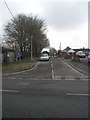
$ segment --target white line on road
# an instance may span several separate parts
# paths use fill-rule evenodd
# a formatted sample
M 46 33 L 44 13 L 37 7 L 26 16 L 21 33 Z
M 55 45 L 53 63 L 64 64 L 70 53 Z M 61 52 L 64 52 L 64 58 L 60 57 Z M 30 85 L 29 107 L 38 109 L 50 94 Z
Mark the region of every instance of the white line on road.
M 13 90 L 0 90 L 0 92 L 17 92 L 19 91 Z
M 53 70 L 53 64 L 51 60 L 51 67 Z
M 52 78 L 54 81 L 54 71 L 52 69 Z
M 86 94 L 74 93 L 67 93 L 68 96 L 90 96 L 90 94 Z
M 17 83 L 17 85 L 29 85 L 29 83 L 19 82 L 21 83 Z
M 66 76 L 65 80 L 75 80 L 74 76 Z
M 51 64 L 52 74 L 52 78 L 54 81 L 54 75 L 53 64 L 51 60 Z
M 73 76 L 54 76 L 55 79 L 60 80 L 72 80 L 76 81 L 74 80 L 84 81 L 88 81 L 88 76 L 77 76 L 79 77 Z
M 10 79 L 17 79 L 13 77 L 13 78 Z

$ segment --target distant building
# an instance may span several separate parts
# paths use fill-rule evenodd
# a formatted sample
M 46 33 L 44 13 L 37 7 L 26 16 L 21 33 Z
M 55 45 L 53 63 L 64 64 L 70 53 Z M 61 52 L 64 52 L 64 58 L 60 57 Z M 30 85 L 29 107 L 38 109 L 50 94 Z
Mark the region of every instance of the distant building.
M 67 46 L 68 47 L 64 49 L 63 52 L 68 52 L 71 48 Z
M 72 48 L 68 47 L 66 48 L 62 51 L 60 53 L 60 57 L 67 58 L 68 56 L 68 51 Z
M 76 52 L 81 51 L 83 51 L 87 56 L 90 51 L 90 49 L 89 48 L 85 49 L 87 48 L 82 48 L 78 49 L 72 49 Z

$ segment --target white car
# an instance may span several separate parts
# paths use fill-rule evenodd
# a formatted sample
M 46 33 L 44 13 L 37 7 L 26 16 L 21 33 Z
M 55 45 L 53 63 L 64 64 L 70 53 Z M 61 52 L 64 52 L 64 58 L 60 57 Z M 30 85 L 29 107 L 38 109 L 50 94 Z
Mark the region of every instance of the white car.
M 88 63 L 90 63 L 90 54 L 89 52 L 88 59 Z
M 49 61 L 49 55 L 45 53 L 41 55 L 40 60 L 41 61 Z
M 85 58 L 86 55 L 82 52 L 84 51 L 79 51 L 75 54 L 77 55 L 81 58 Z

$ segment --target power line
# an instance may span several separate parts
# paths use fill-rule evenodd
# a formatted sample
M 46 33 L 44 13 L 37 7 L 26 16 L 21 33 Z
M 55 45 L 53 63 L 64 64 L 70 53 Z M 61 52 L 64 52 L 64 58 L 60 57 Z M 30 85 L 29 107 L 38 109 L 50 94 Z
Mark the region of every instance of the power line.
M 15 19 L 15 18 L 10 9 L 5 1 L 6 0 L 3 0 L 10 13 L 14 19 Z

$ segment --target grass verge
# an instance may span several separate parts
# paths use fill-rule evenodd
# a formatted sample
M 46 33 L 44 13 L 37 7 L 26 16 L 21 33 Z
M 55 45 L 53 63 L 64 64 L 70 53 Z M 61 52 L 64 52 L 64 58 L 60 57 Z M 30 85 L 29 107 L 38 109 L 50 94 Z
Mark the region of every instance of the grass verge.
M 24 58 L 21 62 L 21 64 L 19 61 L 14 63 L 3 64 L 2 67 L 2 72 L 12 73 L 13 72 L 17 72 L 30 69 L 39 61 L 39 58 L 33 58 L 32 60 L 29 58 Z
M 14 64 L 3 65 L 2 68 L 2 72 L 8 72 L 12 73 L 13 72 L 17 72 L 29 69 L 33 67 L 36 63 L 31 63 L 33 64 L 29 63 L 12 63 Z

